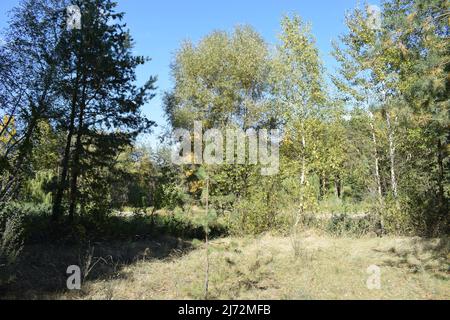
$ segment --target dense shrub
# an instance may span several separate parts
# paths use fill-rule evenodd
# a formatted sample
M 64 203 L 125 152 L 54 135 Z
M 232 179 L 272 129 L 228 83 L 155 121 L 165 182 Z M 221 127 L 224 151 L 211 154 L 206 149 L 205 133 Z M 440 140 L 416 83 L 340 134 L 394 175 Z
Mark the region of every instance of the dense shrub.
M 379 222 L 376 217 L 371 215 L 363 217 L 352 217 L 346 214 L 339 215 L 334 215 L 328 222 L 326 226 L 326 230 L 333 235 L 338 236 L 348 235 L 349 236 L 362 236 L 374 232 L 381 234 L 383 232 L 379 227 Z
M 14 202 L 6 205 L 0 212 L 0 233 L 2 237 L 2 242 L 6 244 L 7 243 L 9 247 L 14 246 L 20 247 L 24 242 L 34 239 L 40 235 L 38 233 L 50 231 L 48 224 L 50 220 L 50 206 L 42 204 L 43 205 L 39 205 L 28 203 L 18 203 Z
M 14 277 L 14 266 L 22 251 L 31 230 L 31 226 L 38 229 L 41 225 L 33 225 L 33 221 L 37 218 L 49 213 L 48 207 L 44 205 L 36 206 L 38 205 L 29 204 L 9 203 L 0 210 L 0 284 L 9 282 Z
M 92 241 L 134 241 L 144 239 L 151 239 L 164 234 L 187 239 L 204 238 L 205 229 L 202 223 L 182 212 L 178 214 L 164 215 L 149 215 L 145 213 L 124 217 L 115 215 L 84 215 L 78 216 L 72 221 L 66 219 L 56 222 L 52 220 L 50 207 L 42 205 L 11 203 L 0 211 L 0 238 L 3 250 L 3 259 L 10 256 L 16 257 L 24 245 L 52 242 L 57 241 L 61 244 L 69 244 L 82 245 Z M 211 237 L 227 234 L 227 228 L 222 222 L 214 221 L 209 224 L 210 233 Z
M 275 228 L 274 222 L 275 222 L 275 212 L 264 198 L 264 193 L 260 192 L 254 194 L 248 199 L 243 199 L 236 203 L 234 210 L 230 215 L 229 221 L 231 230 L 236 234 L 258 234 Z
M 1 235 L 0 251 L 0 255 L 6 264 L 13 264 L 16 260 L 22 250 L 24 242 L 24 232 L 25 234 L 23 218 L 19 215 L 14 215 L 6 219 L 4 228 Z

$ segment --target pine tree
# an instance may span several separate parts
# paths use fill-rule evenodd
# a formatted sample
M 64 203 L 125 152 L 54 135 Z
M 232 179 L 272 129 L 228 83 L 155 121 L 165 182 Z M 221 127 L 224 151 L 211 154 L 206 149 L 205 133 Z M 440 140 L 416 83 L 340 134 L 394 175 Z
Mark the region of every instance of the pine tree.
M 69 217 L 74 218 L 79 197 L 79 179 L 87 170 L 108 165 L 110 160 L 132 143 L 138 134 L 149 131 L 154 123 L 141 114 L 141 108 L 153 95 L 155 78 L 151 77 L 142 87 L 136 86 L 136 68 L 149 60 L 132 54 L 132 39 L 122 20 L 125 14 L 115 12 L 116 3 L 112 1 L 89 0 L 76 2 L 82 12 L 82 25 L 80 30 L 69 30 L 61 42 L 59 54 L 63 62 L 64 78 L 60 85 L 62 95 L 70 105 L 69 114 L 65 109 L 60 112 L 66 115 L 58 125 L 67 132 L 66 144 L 61 163 L 61 174 L 58 188 L 53 206 L 53 215 L 56 220 L 62 213 L 62 200 L 70 180 Z

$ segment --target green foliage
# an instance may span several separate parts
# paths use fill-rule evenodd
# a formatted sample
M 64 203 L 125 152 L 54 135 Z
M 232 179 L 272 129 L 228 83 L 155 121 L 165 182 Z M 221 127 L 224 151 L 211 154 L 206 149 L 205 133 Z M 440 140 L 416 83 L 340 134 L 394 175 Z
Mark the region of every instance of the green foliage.
M 203 227 L 206 233 L 210 234 L 214 226 L 217 225 L 218 220 L 218 216 L 216 210 L 212 209 L 207 213 L 195 216 L 193 220 L 194 223 Z
M 354 155 L 349 162 L 357 171 L 350 172 L 346 178 L 350 180 L 353 194 L 370 180 L 371 198 L 378 193 L 378 214 L 386 217 L 386 227 L 390 232 L 434 235 L 448 228 L 448 170 L 449 161 L 448 150 L 448 117 L 448 50 L 444 44 L 448 36 L 448 1 L 402 0 L 384 2 L 382 12 L 383 26 L 381 30 L 373 30 L 367 22 L 368 16 L 361 8 L 357 8 L 347 19 L 348 33 L 341 38 L 342 46 L 335 45 L 334 55 L 341 66 L 339 74 L 332 78 L 343 102 L 349 104 L 353 109 L 360 108 L 370 116 L 364 125 L 364 117 L 358 116 L 358 123 L 352 118 L 357 114 L 353 113 L 349 125 L 350 132 L 356 139 L 355 146 L 350 149 Z M 367 134 L 358 136 L 354 133 L 363 132 L 365 126 Z M 364 149 L 364 145 L 372 147 L 372 152 Z M 358 191 L 358 197 L 365 196 Z
M 247 200 L 247 198 L 240 201 L 236 204 L 230 218 L 230 225 L 232 232 L 239 235 L 248 234 L 259 234 L 269 230 L 273 225 L 273 216 L 270 215 L 270 208 L 264 200 L 264 193 L 257 193 L 251 195 Z
M 448 2 L 441 0 L 388 0 L 382 4 L 383 28 L 375 31 L 368 23 L 370 17 L 364 8 L 358 7 L 346 17 L 347 30 L 334 45 L 333 54 L 340 68 L 331 77 L 333 88 L 329 88 L 311 26 L 296 15 L 282 17 L 279 39 L 273 50 L 251 26 L 238 26 L 232 32 L 214 31 L 197 42 L 185 41 L 176 52 L 172 66 L 174 85 L 163 101 L 167 118 L 173 128 L 192 129 L 193 121 L 201 121 L 205 129 L 280 129 L 284 135 L 280 148 L 280 171 L 277 176 L 261 177 L 259 165 L 173 166 L 170 157 L 171 141 L 163 140 L 164 146 L 155 151 L 135 142 L 139 134 L 149 132 L 154 123 L 143 116 L 140 109 L 153 95 L 155 79 L 151 76 L 142 88 L 136 85 L 136 68 L 147 62 L 147 58 L 133 55 L 131 35 L 121 21 L 125 14 L 116 11 L 116 2 L 91 0 L 79 2 L 84 15 L 82 30 L 67 32 L 61 29 L 63 21 L 51 12 L 61 12 L 63 1 L 27 0 L 14 13 L 5 45 L 0 47 L 0 100 L 0 209 L 10 212 L 9 200 L 32 204 L 12 204 L 20 214 L 4 223 L 6 246 L 19 247 L 20 225 L 25 224 L 26 239 L 48 239 L 47 233 L 66 239 L 84 241 L 91 238 L 127 237 L 134 232 L 148 235 L 154 228 L 182 234 L 194 224 L 195 233 L 226 220 L 232 233 L 257 234 L 268 231 L 295 232 L 304 225 L 317 225 L 334 234 L 364 234 L 379 222 L 386 233 L 434 236 L 448 232 L 450 182 L 448 72 Z M 125 222 L 111 215 L 114 209 L 133 206 L 139 214 Z M 62 218 L 61 224 L 51 225 L 46 208 L 51 202 L 55 218 Z M 190 220 L 193 207 L 205 213 L 208 202 L 208 213 Z M 332 213 L 333 217 L 324 224 L 313 216 Z M 371 218 L 359 220 L 350 216 L 369 212 Z M 18 99 L 23 89 L 31 93 L 29 99 Z M 169 217 L 158 215 L 162 208 L 174 213 Z M 68 210 L 71 220 L 67 225 L 63 216 Z
M 165 107 L 168 118 L 174 128 L 191 128 L 195 120 L 203 122 L 205 128 L 218 127 L 222 128 L 233 123 L 246 129 L 259 123 L 268 107 L 264 98 L 264 94 L 268 89 L 267 79 L 268 65 L 268 48 L 261 36 L 249 26 L 236 27 L 232 34 L 221 31 L 214 32 L 205 37 L 196 45 L 189 41 L 185 42 L 177 52 L 172 68 L 172 73 L 175 83 L 174 91 L 166 96 Z
M 34 224 L 35 221 L 47 213 L 48 218 L 49 207 L 44 205 L 26 204 L 15 203 L 11 202 L 0 209 L 0 286 L 8 283 L 14 279 L 16 273 L 14 267 L 21 254 L 24 247 L 29 240 L 33 238 L 33 232 L 50 232 L 51 229 L 46 228 L 42 228 L 42 224 Z
M 17 213 L 6 218 L 2 217 L 5 221 L 1 231 L 0 254 L 0 264 L 6 263 L 7 265 L 12 264 L 15 262 L 23 248 L 24 242 L 24 226 L 23 217 L 18 213 Z
M 346 214 L 335 214 L 327 223 L 325 229 L 326 231 L 335 236 L 354 236 L 358 237 L 366 235 L 370 233 L 381 232 L 377 228 L 379 224 L 375 216 L 370 216 L 362 218 L 357 218 L 350 216 Z
M 28 181 L 25 187 L 24 192 L 26 196 L 26 200 L 34 203 L 39 204 L 51 205 L 52 201 L 52 192 L 54 191 L 55 183 L 55 174 L 51 171 L 40 171 L 36 173 L 36 177 Z
M 259 234 L 268 231 L 279 231 L 287 229 L 286 225 L 293 225 L 295 218 L 290 214 L 286 218 L 286 212 L 298 212 L 299 208 L 292 204 L 300 198 L 300 189 L 298 180 L 286 179 L 284 180 L 279 177 L 267 177 L 263 179 L 263 184 L 259 177 L 253 177 L 255 180 L 251 185 L 246 196 L 238 199 L 234 205 L 232 210 L 227 214 L 231 232 L 241 235 L 246 234 Z
M 167 208 L 171 210 L 184 205 L 184 203 L 188 201 L 188 196 L 185 191 L 184 187 L 176 184 L 162 183 L 157 189 L 155 193 L 155 202 L 158 208 Z

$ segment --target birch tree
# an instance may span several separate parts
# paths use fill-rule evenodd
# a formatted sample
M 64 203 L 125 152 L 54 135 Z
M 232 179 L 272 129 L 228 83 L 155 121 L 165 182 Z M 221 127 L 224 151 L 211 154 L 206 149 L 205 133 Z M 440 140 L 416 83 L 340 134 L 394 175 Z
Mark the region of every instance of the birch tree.
M 300 182 L 303 187 L 306 183 L 308 172 L 307 146 L 312 141 L 307 141 L 307 120 L 318 116 L 325 102 L 323 74 L 323 69 L 311 30 L 310 26 L 302 21 L 300 17 L 296 15 L 292 17 L 285 16 L 282 20 L 282 32 L 279 37 L 280 41 L 273 63 L 273 84 L 278 113 L 283 120 L 284 129 L 287 135 L 294 139 L 299 139 L 300 148 L 297 152 L 300 159 Z

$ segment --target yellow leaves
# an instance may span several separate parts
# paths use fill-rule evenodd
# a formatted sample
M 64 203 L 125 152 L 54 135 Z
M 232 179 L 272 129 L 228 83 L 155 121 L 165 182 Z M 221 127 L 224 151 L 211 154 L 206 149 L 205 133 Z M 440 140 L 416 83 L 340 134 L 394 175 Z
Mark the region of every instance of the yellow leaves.
M 183 175 L 185 176 L 187 182 L 188 192 L 191 194 L 195 194 L 202 191 L 205 186 L 205 181 L 203 180 L 199 180 L 197 175 L 198 173 L 197 169 L 194 168 L 184 169 Z
M 203 189 L 205 185 L 204 181 L 194 181 L 189 184 L 189 191 L 191 194 L 196 193 L 199 191 L 203 190 Z
M 285 135 L 282 141 L 282 144 L 288 146 L 292 145 L 294 143 L 291 136 Z
M 408 51 L 405 45 L 401 42 L 398 43 L 398 48 L 399 48 L 403 56 L 407 56 L 409 52 Z
M 194 176 L 192 175 L 196 172 L 192 169 L 190 169 L 185 172 L 185 176 L 188 178 L 192 176 Z
M 406 19 L 408 23 L 409 24 L 413 23 L 413 22 L 417 16 L 417 12 L 413 12 L 407 16 Z
M 3 144 L 8 144 L 16 135 L 17 134 L 15 126 L 15 120 L 13 116 L 9 116 L 5 115 L 0 123 L 0 131 L 1 133 L 0 138 L 0 142 Z

